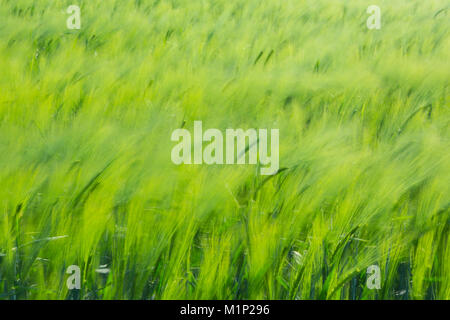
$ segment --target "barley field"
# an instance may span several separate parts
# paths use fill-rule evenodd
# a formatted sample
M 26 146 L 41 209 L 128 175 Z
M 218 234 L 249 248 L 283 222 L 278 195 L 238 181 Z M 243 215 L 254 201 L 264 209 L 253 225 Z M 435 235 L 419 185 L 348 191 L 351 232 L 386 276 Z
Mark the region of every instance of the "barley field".
M 354 1 L 310 0 L 172 0 L 98 1 L 0 0 L 0 299 L 350 299 L 450 299 L 450 109 L 450 7 L 448 1 L 358 0 Z M 260 175 L 259 165 L 176 165 L 171 161 L 172 131 L 182 127 L 191 131 L 195 120 L 201 120 L 206 128 L 279 128 L 279 171 L 273 175 Z M 68 29 L 68 6 L 80 6 L 80 29 Z M 381 8 L 381 28 L 368 29 L 369 5 Z M 69 288 L 70 266 L 80 268 L 80 288 Z M 368 286 L 371 266 L 380 269 L 378 288 Z

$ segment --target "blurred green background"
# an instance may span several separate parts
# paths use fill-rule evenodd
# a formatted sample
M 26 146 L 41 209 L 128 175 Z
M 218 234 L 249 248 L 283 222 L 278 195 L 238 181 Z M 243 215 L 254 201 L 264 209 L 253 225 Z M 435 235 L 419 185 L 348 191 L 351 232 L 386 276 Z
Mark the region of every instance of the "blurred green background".
M 448 0 L 410 1 L 240 0 L 174 0 L 96 1 L 0 0 L 0 299 L 450 299 L 449 201 L 450 169 L 449 135 L 450 27 Z M 172 131 L 182 126 L 192 130 L 194 120 L 201 120 L 206 128 L 280 128 L 280 172 L 274 176 L 260 176 L 257 166 L 175 165 L 170 160 Z M 81 7 L 81 30 L 67 30 L 67 6 L 75 4 Z M 67 290 L 68 266 L 79 265 L 82 271 L 81 290 Z M 375 4 L 381 8 L 381 30 L 367 29 L 367 6 Z M 368 289 L 366 270 L 372 264 L 381 268 L 381 289 Z

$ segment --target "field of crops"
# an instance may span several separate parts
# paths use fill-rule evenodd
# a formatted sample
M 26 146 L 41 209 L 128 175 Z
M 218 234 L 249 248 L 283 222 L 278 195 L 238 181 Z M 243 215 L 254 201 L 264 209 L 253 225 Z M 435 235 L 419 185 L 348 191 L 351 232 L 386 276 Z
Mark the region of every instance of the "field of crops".
M 100 1 L 0 0 L 0 299 L 450 299 L 450 8 L 447 0 L 408 1 L 400 0 L 347 1 L 327 0 L 170 0 Z M 260 175 L 259 165 L 173 164 L 171 133 L 180 126 L 191 131 L 197 119 L 207 128 L 256 128 L 279 129 L 279 169 L 275 175 Z M 366 23 L 370 4 L 381 8 L 381 29 L 369 29 Z M 67 27 L 69 5 L 80 6 L 81 28 L 73 30 Z M 81 271 L 81 287 L 68 287 L 69 266 L 78 266 Z M 368 287 L 368 267 L 380 267 L 380 288 Z

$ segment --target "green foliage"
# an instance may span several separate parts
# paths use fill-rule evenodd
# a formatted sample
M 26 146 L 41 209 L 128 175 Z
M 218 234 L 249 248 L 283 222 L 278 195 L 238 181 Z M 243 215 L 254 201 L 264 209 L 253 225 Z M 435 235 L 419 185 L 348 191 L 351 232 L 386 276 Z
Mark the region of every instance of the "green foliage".
M 382 29 L 369 31 L 366 26 L 368 1 L 287 0 L 283 1 L 185 0 L 88 1 L 0 0 L 0 299 L 450 299 L 449 192 L 450 179 L 449 100 L 450 61 L 449 12 L 446 1 L 378 1 L 382 11 Z M 256 166 L 173 165 L 170 158 L 172 131 L 183 124 L 191 130 L 195 119 L 210 128 L 280 128 L 280 172 L 273 177 L 259 176 Z M 73 293 L 66 289 L 67 266 L 75 264 L 82 269 L 82 289 Z M 67 30 L 65 9 L 73 3 L 81 6 L 81 30 Z M 375 264 L 381 266 L 381 290 L 369 290 L 366 285 L 366 268 Z M 106 265 L 110 272 L 100 273 L 96 270 Z

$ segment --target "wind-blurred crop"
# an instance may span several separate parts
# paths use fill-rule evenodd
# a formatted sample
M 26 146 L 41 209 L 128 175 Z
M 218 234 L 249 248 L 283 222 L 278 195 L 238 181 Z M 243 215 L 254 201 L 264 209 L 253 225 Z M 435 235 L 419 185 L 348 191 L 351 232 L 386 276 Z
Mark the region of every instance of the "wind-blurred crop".
M 0 299 L 450 299 L 449 205 L 450 201 L 450 149 L 449 134 L 450 26 L 448 1 L 440 0 L 419 1 L 247 0 L 174 0 L 96 1 L 0 0 Z M 256 165 L 174 165 L 171 160 L 171 132 L 182 126 L 191 130 L 196 119 L 209 128 L 280 128 L 280 170 L 275 176 L 261 176 Z M 66 29 L 66 8 L 74 3 L 81 7 L 81 30 Z M 366 8 L 374 3 L 382 8 L 382 29 L 368 30 Z M 82 272 L 82 289 L 68 291 L 66 269 L 77 264 Z M 370 290 L 366 285 L 366 269 L 373 264 L 381 268 L 381 290 Z

